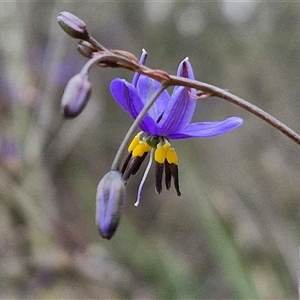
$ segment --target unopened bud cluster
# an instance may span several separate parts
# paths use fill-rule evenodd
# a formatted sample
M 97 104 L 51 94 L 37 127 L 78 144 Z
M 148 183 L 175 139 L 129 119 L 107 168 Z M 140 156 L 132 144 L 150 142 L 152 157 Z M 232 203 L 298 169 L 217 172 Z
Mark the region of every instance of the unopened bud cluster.
M 89 71 L 92 65 L 97 64 L 97 58 L 95 55 L 98 50 L 94 46 L 87 31 L 85 23 L 76 16 L 68 12 L 61 12 L 57 18 L 59 24 L 68 35 L 79 40 L 77 47 L 78 52 L 85 57 L 89 58 L 89 60 L 78 74 L 77 74 L 70 79 L 65 89 L 61 102 L 63 113 L 66 118 L 73 118 L 77 116 L 82 112 L 90 98 L 92 90 L 92 85 L 89 79 Z M 126 197 L 126 193 L 124 181 L 122 173 L 116 170 L 110 170 L 102 179 L 99 183 L 97 188 L 96 203 L 96 224 L 100 234 L 103 238 L 108 239 L 113 237 L 120 222 Z
M 67 118 L 73 118 L 77 116 L 82 112 L 86 105 L 91 95 L 92 89 L 92 85 L 89 80 L 88 73 L 90 67 L 86 68 L 84 67 L 81 72 L 70 79 L 65 89 L 62 99 L 61 104 L 64 116 Z M 92 59 L 94 54 L 98 50 L 89 42 L 90 36 L 86 28 L 86 24 L 79 18 L 71 13 L 67 12 L 62 12 L 58 14 L 57 20 L 62 29 L 70 36 L 76 39 L 80 39 L 77 46 L 77 49 L 80 54 L 88 58 Z

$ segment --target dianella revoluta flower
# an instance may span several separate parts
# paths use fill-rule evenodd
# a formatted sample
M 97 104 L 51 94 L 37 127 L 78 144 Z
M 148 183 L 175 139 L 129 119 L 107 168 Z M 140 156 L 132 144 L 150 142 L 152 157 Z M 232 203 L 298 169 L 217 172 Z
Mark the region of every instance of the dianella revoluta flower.
M 222 121 L 214 122 L 201 122 L 191 123 L 197 100 L 195 99 L 196 91 L 190 88 L 181 86 L 175 86 L 171 95 L 165 89 L 139 124 L 141 130 L 133 139 L 128 148 L 129 153 L 125 161 L 121 171 L 125 184 L 130 176 L 136 173 L 147 155 L 150 151 L 150 160 L 139 188 L 137 200 L 135 205 L 138 205 L 140 197 L 141 189 L 151 165 L 153 158 L 155 162 L 155 176 L 156 180 L 155 187 L 157 194 L 161 193 L 162 189 L 163 172 L 165 172 L 165 183 L 166 189 L 170 190 L 172 177 L 177 195 L 182 195 L 179 188 L 178 167 L 178 159 L 177 154 L 171 143 L 172 140 L 195 138 L 205 138 L 220 135 L 238 127 L 243 123 L 243 119 L 236 117 L 231 117 Z M 146 76 L 135 73 L 131 83 L 123 79 L 117 78 L 112 81 L 110 86 L 111 92 L 114 98 L 125 111 L 134 119 L 136 118 L 153 93 L 160 87 L 160 83 Z M 177 76 L 194 79 L 193 69 L 187 57 L 180 64 L 177 71 Z M 144 64 L 147 54 L 144 49 L 139 63 Z

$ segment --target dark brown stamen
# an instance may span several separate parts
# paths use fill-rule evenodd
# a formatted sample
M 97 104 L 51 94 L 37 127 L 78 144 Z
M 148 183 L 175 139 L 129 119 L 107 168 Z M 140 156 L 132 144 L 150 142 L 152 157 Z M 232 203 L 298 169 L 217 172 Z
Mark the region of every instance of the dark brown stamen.
M 175 164 L 171 163 L 170 166 L 171 173 L 173 178 L 175 189 L 177 193 L 178 196 L 181 196 L 181 193 L 179 189 L 179 183 L 178 170 L 178 166 Z
M 148 153 L 149 152 L 144 152 L 144 154 L 140 157 L 136 157 L 139 158 L 139 164 L 135 166 L 137 167 L 135 168 L 133 168 L 132 171 L 131 175 L 135 175 L 139 169 L 141 165 L 145 159 Z
M 149 152 L 145 152 L 141 157 L 137 156 L 133 157 L 130 158 L 126 168 L 123 174 L 123 178 L 125 183 L 126 184 L 128 180 L 131 175 L 135 175 L 139 169 L 144 160 L 148 153 Z
M 160 194 L 162 190 L 162 178 L 163 174 L 164 164 L 161 164 L 157 162 L 155 164 L 155 181 L 156 181 L 155 185 L 155 189 L 158 194 Z
M 122 175 L 123 175 L 125 171 L 132 156 L 132 152 L 128 153 L 128 154 L 122 166 L 121 171 L 120 171 Z
M 164 164 L 165 166 L 165 181 L 166 189 L 169 190 L 171 186 L 171 176 L 172 174 L 171 173 L 170 164 L 166 159 Z

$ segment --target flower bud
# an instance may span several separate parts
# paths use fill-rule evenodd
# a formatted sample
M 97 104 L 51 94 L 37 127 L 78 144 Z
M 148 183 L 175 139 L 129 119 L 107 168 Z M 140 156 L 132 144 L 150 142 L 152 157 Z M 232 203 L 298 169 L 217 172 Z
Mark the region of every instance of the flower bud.
M 68 83 L 65 89 L 64 93 L 62 97 L 61 105 L 63 109 L 64 116 L 68 118 L 72 118 L 78 116 L 82 112 L 88 101 L 91 95 L 92 87 L 91 83 L 88 79 L 88 76 L 84 76 L 79 73 L 71 78 Z
M 76 39 L 81 39 L 86 40 L 90 37 L 86 29 L 86 24 L 80 19 L 76 16 L 71 13 L 67 12 L 62 12 L 57 16 L 57 20 L 62 29 L 70 36 Z
M 86 41 L 80 40 L 77 46 L 77 49 L 80 54 L 88 58 L 91 58 L 93 53 L 96 51 L 90 43 Z
M 112 238 L 117 228 L 121 218 L 124 204 L 126 197 L 126 192 L 124 183 L 122 178 L 122 174 L 118 171 L 114 171 L 112 170 L 105 175 L 100 182 L 97 188 L 96 203 L 96 222 L 100 234 L 103 238 L 108 239 Z

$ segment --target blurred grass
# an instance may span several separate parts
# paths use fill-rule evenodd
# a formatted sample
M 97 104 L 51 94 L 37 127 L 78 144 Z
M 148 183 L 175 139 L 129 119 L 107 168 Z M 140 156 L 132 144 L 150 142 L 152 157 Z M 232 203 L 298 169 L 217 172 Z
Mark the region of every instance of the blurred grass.
M 190 188 L 187 189 L 188 197 L 190 201 L 189 206 L 190 214 L 200 231 L 204 231 L 204 237 L 212 254 L 220 265 L 222 274 L 231 287 L 234 299 L 239 299 L 243 298 L 250 299 L 259 299 L 259 298 L 255 290 L 254 284 L 247 269 L 232 235 L 225 227 L 222 218 L 214 207 L 213 202 L 206 188 L 196 179 L 197 175 L 192 165 L 188 160 L 184 160 L 183 163 L 190 174 L 183 173 L 183 180 L 182 184 Z M 193 189 L 192 186 L 198 186 L 197 190 Z

